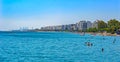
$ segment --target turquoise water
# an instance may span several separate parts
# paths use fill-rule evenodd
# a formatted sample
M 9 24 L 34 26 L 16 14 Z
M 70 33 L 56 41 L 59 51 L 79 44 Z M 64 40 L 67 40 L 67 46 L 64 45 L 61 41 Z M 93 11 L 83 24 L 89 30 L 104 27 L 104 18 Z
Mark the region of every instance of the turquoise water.
M 86 36 L 80 36 L 82 35 L 72 33 L 58 32 L 0 32 L 0 62 L 120 62 L 120 37 L 118 36 L 101 36 L 97 35 L 95 36 L 87 34 L 84 35 Z M 86 47 L 85 42 L 89 42 L 93 43 L 93 46 L 87 46 Z M 104 48 L 104 50 L 102 53 L 101 49 Z M 116 39 L 115 43 L 113 43 L 114 39 Z

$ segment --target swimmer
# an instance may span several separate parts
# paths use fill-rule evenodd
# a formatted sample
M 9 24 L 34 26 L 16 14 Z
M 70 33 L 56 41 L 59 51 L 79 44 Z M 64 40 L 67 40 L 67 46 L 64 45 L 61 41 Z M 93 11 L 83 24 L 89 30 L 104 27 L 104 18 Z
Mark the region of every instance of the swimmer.
M 93 44 L 89 42 L 85 42 L 86 45 L 89 46 L 93 46 Z
M 113 43 L 115 43 L 116 39 L 114 39 Z
M 92 46 L 93 46 L 92 42 L 91 45 Z
M 90 46 L 90 42 L 89 41 L 87 45 Z
M 104 50 L 104 48 L 102 48 L 102 53 Z
M 105 40 L 105 38 L 102 39 Z

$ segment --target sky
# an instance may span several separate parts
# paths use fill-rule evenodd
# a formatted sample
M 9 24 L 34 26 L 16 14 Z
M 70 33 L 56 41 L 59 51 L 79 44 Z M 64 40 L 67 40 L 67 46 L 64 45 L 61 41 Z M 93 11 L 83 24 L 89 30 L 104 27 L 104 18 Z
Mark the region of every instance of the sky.
M 90 21 L 101 20 L 107 21 L 111 19 L 115 19 L 120 20 L 120 0 L 0 0 L 0 30 L 10 30 L 19 29 L 20 27 L 37 28 L 43 27 L 46 26 L 66 24 L 70 24 L 78 22 L 82 20 Z

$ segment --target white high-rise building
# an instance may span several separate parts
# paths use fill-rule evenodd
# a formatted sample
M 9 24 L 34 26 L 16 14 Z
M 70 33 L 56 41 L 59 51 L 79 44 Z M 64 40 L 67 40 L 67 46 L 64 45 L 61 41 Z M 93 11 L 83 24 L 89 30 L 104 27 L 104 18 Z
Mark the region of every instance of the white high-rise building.
M 87 29 L 92 28 L 92 23 L 89 21 L 87 21 Z
M 79 30 L 83 31 L 87 29 L 87 25 L 86 21 L 81 21 L 77 23 L 76 23 L 78 30 Z

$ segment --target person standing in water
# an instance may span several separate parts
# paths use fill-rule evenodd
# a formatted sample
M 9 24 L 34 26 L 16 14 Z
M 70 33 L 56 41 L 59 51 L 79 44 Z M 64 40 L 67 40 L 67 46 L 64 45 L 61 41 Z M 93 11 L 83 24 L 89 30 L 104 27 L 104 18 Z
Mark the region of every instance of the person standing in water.
M 116 39 L 115 40 L 114 38 L 113 43 L 115 43 Z
M 101 52 L 104 52 L 104 48 L 100 49 L 103 51 Z

